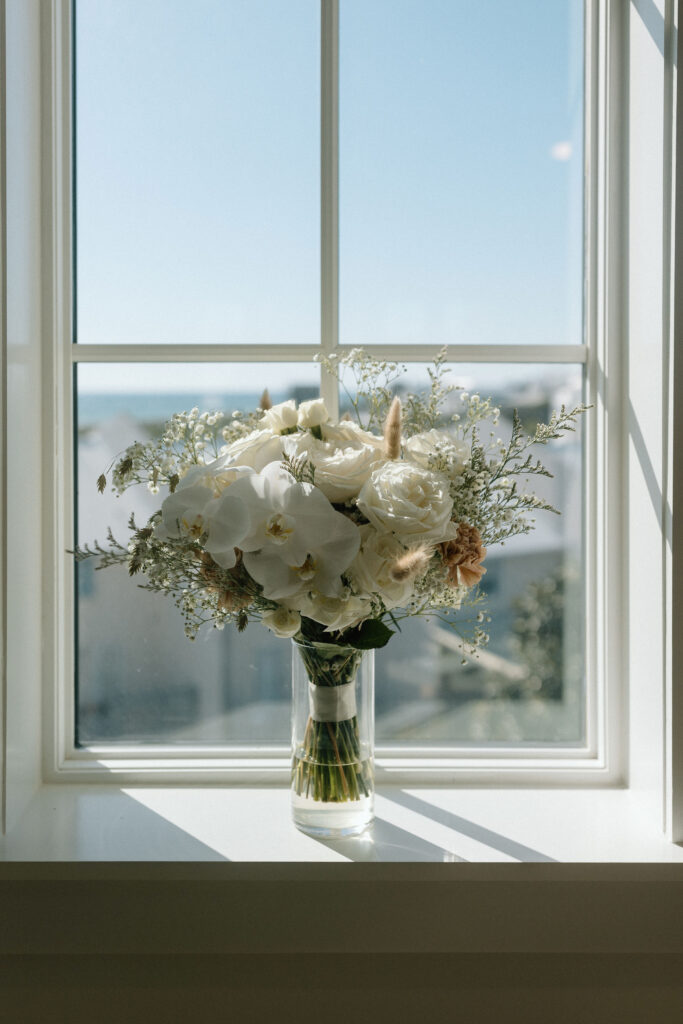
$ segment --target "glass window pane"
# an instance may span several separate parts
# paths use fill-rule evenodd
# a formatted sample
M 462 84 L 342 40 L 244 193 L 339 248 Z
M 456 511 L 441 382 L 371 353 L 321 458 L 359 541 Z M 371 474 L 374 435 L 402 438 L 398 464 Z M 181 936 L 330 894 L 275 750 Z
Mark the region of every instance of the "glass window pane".
M 583 0 L 520 0 L 514 3 L 486 0 L 346 0 L 340 7 L 340 336 L 342 343 L 517 344 L 582 343 L 583 205 Z
M 310 0 L 262 0 L 257 5 L 247 0 L 77 0 L 76 9 L 76 170 L 78 342 L 84 343 L 315 343 L 319 336 L 319 103 L 320 25 L 319 4 Z
M 536 531 L 488 551 L 483 587 L 491 619 L 489 648 L 463 665 L 454 634 L 444 622 L 416 618 L 402 622 L 402 630 L 377 656 L 377 741 L 410 745 L 577 743 L 583 741 L 585 684 L 582 483 L 582 439 L 580 430 L 540 452 L 554 479 L 538 479 L 536 490 L 563 511 L 561 517 L 539 512 Z M 290 646 L 256 624 L 239 637 L 233 630 L 205 631 L 194 645 L 185 639 L 179 614 L 169 600 L 142 592 L 124 571 L 96 572 L 90 561 L 79 565 L 78 626 L 78 733 L 80 741 L 286 743 L 288 739 Z M 142 520 L 158 507 L 158 498 L 139 488 L 117 498 L 96 493 L 95 479 L 130 441 L 150 435 L 171 413 L 197 405 L 201 408 L 250 409 L 257 403 L 261 379 L 255 366 L 79 366 L 79 382 L 79 543 L 104 537 L 107 525 L 122 539 L 131 509 Z M 452 381 L 495 398 L 503 411 L 497 433 L 505 438 L 513 405 L 530 429 L 562 403 L 575 405 L 582 397 L 582 372 L 578 366 L 477 366 L 453 366 Z M 288 364 L 268 367 L 273 399 L 310 397 L 318 391 L 316 367 Z M 411 366 L 400 387 L 414 391 L 425 385 L 425 367 Z M 215 385 L 228 371 L 232 376 L 222 390 Z
M 583 512 L 583 444 L 581 419 L 578 431 L 535 451 L 554 478 L 533 477 L 530 489 L 559 509 L 561 516 L 539 510 L 534 531 L 488 549 L 481 589 L 486 596 L 483 606 L 492 621 L 485 626 L 491 641 L 478 656 L 463 658 L 455 631 L 435 617 L 402 620 L 401 630 L 376 657 L 376 725 L 378 742 L 414 745 L 557 743 L 573 745 L 584 740 L 585 678 L 585 590 Z M 502 411 L 495 436 L 509 438 L 512 408 L 517 408 L 528 433 L 563 404 L 573 408 L 582 401 L 583 375 L 581 367 L 558 365 L 451 365 L 450 382 L 492 398 Z M 427 381 L 425 367 L 411 366 L 396 388 L 397 393 L 423 390 Z M 459 392 L 453 392 L 445 408 L 447 418 L 461 409 Z M 476 611 L 454 619 L 466 629 Z
M 81 744 L 118 741 L 160 743 L 287 743 L 289 738 L 290 644 L 274 638 L 266 628 L 256 624 L 240 635 L 233 629 L 202 631 L 194 644 L 185 638 L 181 615 L 169 599 L 142 591 L 124 568 L 96 571 L 94 559 L 78 564 L 77 639 L 77 736 Z M 306 399 L 319 394 L 319 368 L 310 364 L 269 365 L 266 372 L 258 365 L 81 364 L 78 369 L 78 543 L 105 540 L 108 525 L 124 544 L 131 510 L 142 524 L 159 506 L 159 498 L 143 487 L 132 488 L 118 499 L 109 491 L 100 496 L 95 485 L 98 476 L 130 442 L 152 437 L 174 412 L 192 409 L 250 410 L 256 407 L 264 384 L 268 384 L 273 400 Z

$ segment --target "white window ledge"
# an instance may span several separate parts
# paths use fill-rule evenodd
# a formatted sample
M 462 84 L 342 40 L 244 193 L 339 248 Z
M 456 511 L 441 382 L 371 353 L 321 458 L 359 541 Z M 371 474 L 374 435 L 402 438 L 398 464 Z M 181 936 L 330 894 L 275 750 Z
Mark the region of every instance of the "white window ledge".
M 17 826 L 2 840 L 0 867 L 0 954 L 267 954 L 271 955 L 487 953 L 683 955 L 683 849 L 653 831 L 628 790 L 585 791 L 381 788 L 377 801 L 377 822 L 367 838 L 324 843 L 304 836 L 290 824 L 287 789 L 76 786 L 47 785 L 38 792 Z
M 627 789 L 416 788 L 381 786 L 377 792 L 375 824 L 365 836 L 335 841 L 313 839 L 299 832 L 289 820 L 289 794 L 284 787 L 154 786 L 54 785 L 40 787 L 15 827 L 0 841 L 0 862 L 300 862 L 327 863 L 370 862 L 475 863 L 480 864 L 683 863 L 683 845 L 668 841 L 636 795 Z

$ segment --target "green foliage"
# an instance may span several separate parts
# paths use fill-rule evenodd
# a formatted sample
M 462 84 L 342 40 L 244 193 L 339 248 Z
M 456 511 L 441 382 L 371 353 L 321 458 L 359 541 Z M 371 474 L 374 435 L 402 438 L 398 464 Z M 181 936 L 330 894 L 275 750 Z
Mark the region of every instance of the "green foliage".
M 284 453 L 282 457 L 282 464 L 284 469 L 299 483 L 304 483 L 315 484 L 315 465 L 307 458 L 305 454 L 292 457 L 288 453 Z
M 562 406 L 560 412 L 554 412 L 548 424 L 539 423 L 531 437 L 525 434 L 518 412 L 514 410 L 511 437 L 507 445 L 499 444 L 497 453 L 481 443 L 476 425 L 471 426 L 471 455 L 469 464 L 461 475 L 453 482 L 454 518 L 477 527 L 486 546 L 503 542 L 511 536 L 530 532 L 534 527 L 535 520 L 526 516 L 541 510 L 559 514 L 554 506 L 520 487 L 520 479 L 525 482 L 532 476 L 553 477 L 540 460 L 533 457 L 529 450 L 535 445 L 544 445 L 575 430 L 578 417 L 590 407 L 580 405 L 570 410 Z
M 578 633 L 578 623 L 574 624 L 566 616 L 567 597 L 578 582 L 578 571 L 562 566 L 550 574 L 529 584 L 513 603 L 516 618 L 513 624 L 513 643 L 517 655 L 528 671 L 527 679 L 520 686 L 520 696 L 560 700 L 563 695 L 563 683 L 577 680 L 581 666 L 581 639 Z

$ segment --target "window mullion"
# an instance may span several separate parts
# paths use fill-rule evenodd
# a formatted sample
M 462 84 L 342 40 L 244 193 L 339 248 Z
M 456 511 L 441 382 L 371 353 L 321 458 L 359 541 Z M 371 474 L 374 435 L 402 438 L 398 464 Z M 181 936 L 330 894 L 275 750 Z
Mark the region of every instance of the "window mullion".
M 339 274 L 338 171 L 339 127 L 339 0 L 321 0 L 321 239 L 321 345 L 323 353 L 329 354 L 337 347 L 339 326 L 338 308 Z M 321 366 L 321 393 L 333 418 L 338 416 L 338 392 L 335 378 Z

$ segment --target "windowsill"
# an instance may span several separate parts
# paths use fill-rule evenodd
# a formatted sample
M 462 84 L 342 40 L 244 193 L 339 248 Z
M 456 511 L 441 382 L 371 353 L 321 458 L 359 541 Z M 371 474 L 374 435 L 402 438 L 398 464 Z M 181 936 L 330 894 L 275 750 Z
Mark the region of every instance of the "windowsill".
M 285 787 L 154 786 L 66 785 L 44 785 L 35 795 L 19 822 L 0 842 L 0 862 L 234 862 L 307 863 L 394 862 L 503 864 L 528 863 L 683 863 L 683 846 L 669 842 L 648 817 L 636 795 L 627 789 L 436 788 L 378 787 L 375 824 L 364 837 L 333 841 L 310 838 L 297 830 L 289 819 L 289 795 Z
M 0 904 L 4 910 L 0 954 L 267 954 L 281 956 L 308 954 L 557 953 L 683 954 L 683 849 L 653 832 L 629 790 L 414 789 L 379 788 L 376 825 L 368 838 L 321 842 L 299 833 L 290 822 L 286 788 L 142 787 L 46 785 L 37 793 L 20 822 L 0 843 Z

